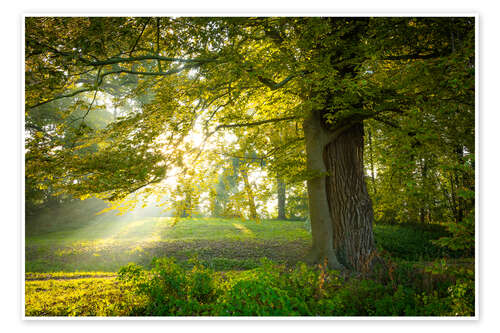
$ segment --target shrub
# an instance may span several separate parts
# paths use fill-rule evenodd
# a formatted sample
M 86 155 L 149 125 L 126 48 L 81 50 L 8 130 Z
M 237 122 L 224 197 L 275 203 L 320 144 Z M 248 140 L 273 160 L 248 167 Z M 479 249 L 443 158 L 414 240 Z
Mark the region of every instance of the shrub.
M 376 279 L 361 278 L 353 276 L 341 276 L 339 272 L 327 270 L 325 266 L 309 267 L 302 263 L 291 269 L 264 259 L 258 268 L 241 272 L 218 273 L 206 268 L 195 260 L 192 269 L 187 269 L 177 265 L 173 259 L 155 259 L 152 271 L 147 271 L 139 266 L 132 264 L 120 269 L 119 278 L 129 284 L 136 293 L 147 297 L 146 305 L 138 309 L 132 314 L 168 316 L 206 315 L 217 316 L 420 316 L 458 315 L 465 316 L 474 315 L 474 297 L 473 280 L 468 272 L 438 265 L 443 271 L 440 276 L 446 277 L 442 281 L 434 277 L 434 272 L 408 265 L 396 265 L 390 278 Z M 425 274 L 429 274 L 436 282 L 425 287 Z
M 433 243 L 446 248 L 450 249 L 454 251 L 462 251 L 465 255 L 470 256 L 474 256 L 475 242 L 475 217 L 474 210 L 472 210 L 469 215 L 465 217 L 461 223 L 449 223 L 446 227 L 447 231 L 452 235 L 449 237 L 442 237 L 437 240 L 433 241 Z
M 208 313 L 206 304 L 211 301 L 215 295 L 215 291 L 213 277 L 213 273 L 201 266 L 196 264 L 191 271 L 187 271 L 177 264 L 173 258 L 164 258 L 160 259 L 154 259 L 152 264 L 153 268 L 149 273 L 145 271 L 139 266 L 134 264 L 130 264 L 126 266 L 119 271 L 119 279 L 129 283 L 133 286 L 138 294 L 147 296 L 149 300 L 145 309 L 140 309 L 138 312 L 144 311 L 146 315 L 162 316 L 175 315 L 179 316 L 186 315 L 200 315 Z
M 294 310 L 293 303 L 286 291 L 257 280 L 241 280 L 236 283 L 224 296 L 219 302 L 216 311 L 217 315 L 253 316 L 284 316 L 300 313 Z

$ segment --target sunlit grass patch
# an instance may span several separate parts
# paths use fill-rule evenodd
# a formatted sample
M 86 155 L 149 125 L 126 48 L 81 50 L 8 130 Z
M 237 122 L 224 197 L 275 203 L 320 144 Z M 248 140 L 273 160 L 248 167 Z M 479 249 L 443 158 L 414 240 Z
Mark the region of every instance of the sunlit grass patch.
M 233 223 L 233 226 L 243 233 L 244 234 L 248 235 L 250 237 L 254 236 L 253 232 L 249 229 L 243 225 L 239 223 Z
M 79 278 L 102 277 L 115 277 L 117 273 L 112 272 L 88 271 L 90 272 L 60 272 L 44 273 L 30 272 L 26 272 L 25 277 L 26 281 L 35 280 L 61 279 L 74 279 Z
M 213 240 L 231 239 L 234 240 L 245 240 L 252 239 L 289 241 L 301 239 L 303 240 L 310 239 L 310 234 L 304 227 L 302 223 L 294 221 L 288 221 L 266 220 L 259 222 L 251 220 L 231 219 L 205 218 L 195 218 L 191 219 L 182 219 L 170 228 L 165 228 L 160 235 L 162 240 L 198 239 Z
M 310 235 L 301 222 L 287 221 L 266 220 L 259 222 L 249 220 L 206 218 L 189 218 L 181 219 L 175 224 L 173 218 L 163 217 L 161 218 L 149 218 L 133 221 L 93 221 L 88 224 L 76 229 L 61 231 L 54 230 L 46 233 L 26 237 L 26 246 L 39 245 L 78 246 L 101 246 L 119 244 L 126 242 L 142 242 L 188 240 L 193 239 L 214 240 L 231 239 L 235 240 L 256 239 L 268 240 L 272 239 L 284 241 L 302 239 L 310 239 Z
M 300 222 L 267 220 L 260 222 L 237 219 L 195 218 L 176 219 L 165 217 L 123 221 L 91 221 L 87 224 L 75 229 L 62 231 L 55 230 L 26 238 L 26 271 L 39 272 L 70 271 L 91 271 L 95 270 L 116 271 L 123 265 L 132 262 L 143 264 L 149 263 L 153 257 L 172 256 L 185 260 L 196 254 L 200 254 L 203 260 L 218 258 L 240 260 L 256 260 L 261 257 L 275 255 L 280 256 L 279 244 L 294 242 L 305 244 L 310 243 L 310 235 Z
M 144 302 L 144 298 L 132 294 L 128 288 L 111 276 L 106 276 L 98 278 L 60 279 L 50 279 L 31 281 L 27 281 L 25 285 L 25 316 L 125 316 L 129 315 L 132 309 Z M 58 277 L 68 276 L 66 272 Z M 43 274 L 36 277 L 42 278 Z

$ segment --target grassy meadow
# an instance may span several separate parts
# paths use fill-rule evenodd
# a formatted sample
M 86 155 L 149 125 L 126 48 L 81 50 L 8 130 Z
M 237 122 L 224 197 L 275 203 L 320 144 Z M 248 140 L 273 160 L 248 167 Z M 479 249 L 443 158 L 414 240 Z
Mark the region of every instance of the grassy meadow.
M 173 256 L 183 262 L 196 255 L 217 268 L 247 268 L 263 257 L 281 261 L 295 262 L 300 259 L 312 240 L 303 222 L 277 221 L 264 221 L 260 222 L 228 219 L 195 218 L 178 220 L 168 217 L 159 218 L 143 218 L 136 220 L 94 220 L 83 226 L 68 230 L 38 233 L 26 236 L 26 272 L 32 272 L 117 271 L 120 267 L 130 262 L 148 265 L 154 257 Z
M 431 242 L 446 233 L 439 227 L 427 230 L 407 225 L 375 225 L 375 235 L 378 249 L 395 268 L 392 281 L 368 280 L 301 264 L 312 241 L 307 223 L 300 221 L 263 220 L 258 222 L 238 219 L 146 217 L 119 220 L 98 218 L 83 224 L 70 224 L 65 228 L 27 228 L 25 247 L 25 276 L 26 316 L 65 316 L 210 315 L 400 315 L 452 315 L 453 302 L 443 292 L 452 282 L 425 276 L 426 267 L 434 267 L 445 258 L 447 266 L 473 268 L 473 259 L 460 258 L 460 254 L 446 251 Z M 167 308 L 150 308 L 158 294 L 148 294 L 155 286 L 143 287 L 149 283 L 160 283 L 144 276 L 156 271 L 169 277 L 178 276 L 173 288 L 160 303 L 169 304 L 172 299 L 182 303 Z M 380 299 L 360 303 L 350 310 L 345 306 L 352 303 L 352 297 L 369 297 L 385 296 Z M 256 292 L 251 308 L 241 300 Z M 417 293 L 411 297 L 415 284 L 431 293 Z M 402 308 L 382 306 L 380 302 L 403 304 Z M 200 296 L 194 292 L 199 289 L 211 291 Z M 330 291 L 320 281 L 328 278 Z M 294 295 L 300 289 L 307 295 Z M 184 290 L 184 294 L 177 294 L 179 290 Z M 164 288 L 165 281 L 159 284 Z

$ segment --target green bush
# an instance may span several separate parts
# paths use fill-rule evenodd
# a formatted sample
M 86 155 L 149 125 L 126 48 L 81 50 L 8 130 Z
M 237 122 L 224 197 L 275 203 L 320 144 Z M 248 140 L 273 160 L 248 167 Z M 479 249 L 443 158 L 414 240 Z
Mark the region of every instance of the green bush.
M 442 237 L 437 240 L 433 241 L 433 243 L 442 247 L 447 248 L 453 251 L 462 251 L 466 256 L 473 257 L 475 250 L 475 214 L 473 209 L 469 215 L 464 218 L 460 223 L 449 223 L 446 227 L 447 231 L 450 233 L 450 237 Z
M 434 273 L 406 265 L 398 266 L 390 273 L 390 277 L 382 280 L 362 278 L 353 276 L 341 276 L 339 272 L 328 270 L 323 267 L 309 267 L 302 263 L 291 269 L 264 259 L 258 268 L 241 272 L 215 272 L 206 268 L 195 260 L 193 268 L 187 269 L 175 263 L 173 259 L 155 259 L 151 272 L 131 263 L 120 270 L 119 278 L 130 285 L 136 294 L 147 297 L 146 305 L 135 309 L 131 315 L 174 316 L 293 316 L 297 315 L 306 316 L 469 316 L 474 314 L 474 283 L 469 271 L 446 269 L 438 274 L 447 278 L 441 282 L 429 285 L 424 284 L 426 274 L 432 278 Z M 450 280 L 448 274 L 454 274 Z
M 245 316 L 283 316 L 299 314 L 294 308 L 292 300 L 286 291 L 273 286 L 258 280 L 241 280 L 236 283 L 224 296 L 219 302 L 216 311 L 216 315 Z
M 175 259 L 169 258 L 162 258 L 160 259 L 154 259 L 152 264 L 153 268 L 150 272 L 144 270 L 139 266 L 134 264 L 130 264 L 120 269 L 118 276 L 120 280 L 130 283 L 133 287 L 134 285 L 136 294 L 148 296 L 149 301 L 144 309 L 139 309 L 137 314 L 141 314 L 157 316 L 165 316 L 174 315 L 178 316 L 195 315 L 202 315 L 207 314 L 208 306 L 215 296 L 215 285 L 213 272 L 197 264 L 189 271 L 185 270 L 179 265 L 175 263 Z
M 456 283 L 448 288 L 448 291 L 450 295 L 451 307 L 452 315 L 463 316 L 474 316 L 475 312 L 475 274 L 473 268 L 459 267 L 458 268 L 452 269 L 454 274 L 457 278 Z

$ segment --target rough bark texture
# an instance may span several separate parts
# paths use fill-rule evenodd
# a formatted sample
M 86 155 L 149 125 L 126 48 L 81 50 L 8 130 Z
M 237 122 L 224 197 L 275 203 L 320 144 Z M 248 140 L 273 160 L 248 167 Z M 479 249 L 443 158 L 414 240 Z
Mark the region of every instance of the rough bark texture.
M 329 207 L 326 190 L 326 166 L 323 159 L 323 151 L 328 141 L 328 137 L 327 133 L 321 124 L 321 119 L 318 114 L 314 114 L 303 122 L 303 126 L 305 137 L 308 172 L 312 173 L 313 177 L 307 181 L 309 208 L 313 242 L 311 251 L 308 256 L 307 261 L 311 263 L 321 263 L 326 259 L 329 267 L 333 269 L 343 268 L 338 261 L 333 246 L 332 223 L 330 216 Z
M 336 251 L 337 257 L 341 264 L 352 270 L 361 271 L 369 270 L 375 254 L 375 247 L 372 227 L 373 215 L 372 203 L 368 194 L 364 176 L 363 161 L 363 125 L 359 123 L 345 130 L 327 145 L 324 154 L 324 158 L 329 176 L 327 178 L 326 185 L 329 208 L 332 220 L 333 245 Z
M 278 206 L 278 217 L 276 217 L 280 220 L 285 220 L 286 218 L 286 185 L 281 178 L 277 178 L 277 186 Z

